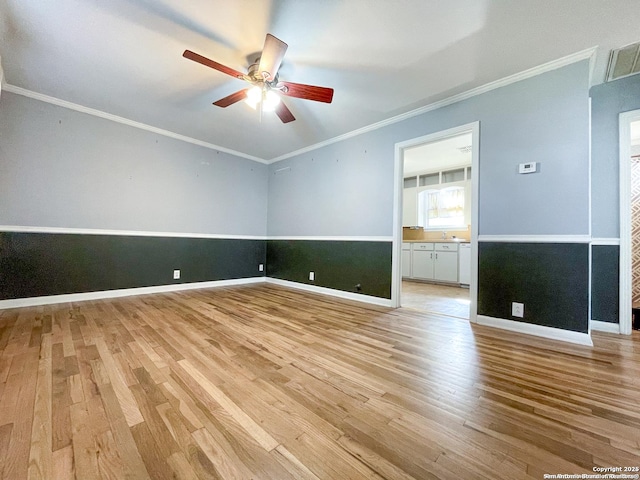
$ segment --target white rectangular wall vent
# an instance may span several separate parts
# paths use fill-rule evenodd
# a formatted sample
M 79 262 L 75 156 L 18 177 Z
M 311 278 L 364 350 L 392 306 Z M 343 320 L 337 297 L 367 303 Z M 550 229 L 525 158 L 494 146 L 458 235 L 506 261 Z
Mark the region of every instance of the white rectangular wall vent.
M 291 171 L 291 167 L 285 167 L 275 170 L 274 175 L 280 175 L 289 173 Z
M 607 73 L 606 81 L 610 81 L 640 73 L 640 42 L 617 49 L 611 51 Z

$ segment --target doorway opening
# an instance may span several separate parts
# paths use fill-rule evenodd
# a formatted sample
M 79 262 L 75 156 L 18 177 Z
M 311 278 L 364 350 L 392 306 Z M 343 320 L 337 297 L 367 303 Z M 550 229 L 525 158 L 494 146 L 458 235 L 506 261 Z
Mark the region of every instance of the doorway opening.
M 396 144 L 396 195 L 394 235 L 394 272 L 392 298 L 393 305 L 464 318 L 475 323 L 477 311 L 477 285 L 478 151 L 479 122 L 476 122 Z
M 640 205 L 640 110 L 621 113 L 619 117 L 620 185 L 620 306 L 620 334 L 631 334 L 632 328 L 632 308 L 640 307 L 640 249 L 634 246 L 640 236 L 640 216 L 632 214 Z

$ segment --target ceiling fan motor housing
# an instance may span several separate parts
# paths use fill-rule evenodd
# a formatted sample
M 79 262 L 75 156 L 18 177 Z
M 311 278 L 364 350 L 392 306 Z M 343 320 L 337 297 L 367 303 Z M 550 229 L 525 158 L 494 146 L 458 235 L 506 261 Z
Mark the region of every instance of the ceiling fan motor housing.
M 259 67 L 260 57 L 258 57 L 255 62 L 248 67 L 248 72 L 246 76 L 250 78 L 250 82 L 254 84 L 264 84 L 268 88 L 274 88 L 278 81 L 278 74 L 275 75 L 271 81 L 266 80 L 262 72 L 259 71 Z

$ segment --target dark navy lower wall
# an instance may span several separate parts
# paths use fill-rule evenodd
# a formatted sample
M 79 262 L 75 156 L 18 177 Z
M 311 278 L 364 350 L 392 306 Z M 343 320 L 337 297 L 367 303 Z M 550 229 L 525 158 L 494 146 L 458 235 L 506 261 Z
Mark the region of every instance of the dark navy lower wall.
M 259 272 L 259 264 L 266 264 L 266 240 L 129 236 L 0 232 L 0 299 L 10 299 L 185 283 L 245 278 L 263 276 L 265 272 Z M 181 269 L 181 279 L 173 280 L 173 269 Z
M 266 272 L 259 272 L 259 264 L 265 264 L 268 277 L 387 299 L 391 299 L 392 257 L 392 242 L 355 241 L 219 239 L 100 235 L 0 232 L 0 300 L 198 282 L 247 278 L 263 276 Z M 582 332 L 588 332 L 589 245 L 576 244 L 479 242 L 478 314 Z M 618 246 L 594 246 L 592 252 L 592 319 L 618 323 Z M 525 314 L 523 319 L 511 316 L 511 302 L 525 303 Z M 181 269 L 181 279 L 172 280 L 173 269 Z M 315 272 L 315 281 L 309 281 L 309 271 Z
M 615 245 L 592 245 L 592 310 L 591 317 L 593 320 L 619 324 L 619 246 Z
M 291 240 L 268 240 L 267 245 L 267 273 L 268 277 L 378 297 L 391 299 L 392 257 L 392 242 L 356 241 Z M 315 272 L 315 281 L 309 281 L 309 272 Z
M 479 253 L 478 314 L 486 316 L 587 333 L 589 317 L 589 245 L 570 243 L 527 243 L 479 242 Z M 512 301 L 525 304 L 524 318 L 512 317 Z

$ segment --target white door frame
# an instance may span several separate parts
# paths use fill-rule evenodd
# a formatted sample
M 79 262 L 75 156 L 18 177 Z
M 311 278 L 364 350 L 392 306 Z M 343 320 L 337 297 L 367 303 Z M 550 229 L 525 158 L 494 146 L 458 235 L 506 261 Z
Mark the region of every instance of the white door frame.
M 399 307 L 401 299 L 401 285 L 402 277 L 401 268 L 403 193 L 404 149 L 414 147 L 422 144 L 429 143 L 465 133 L 472 132 L 472 153 L 471 176 L 472 193 L 471 230 L 471 268 L 470 291 L 470 321 L 475 323 L 477 319 L 478 267 L 478 237 L 479 185 L 479 147 L 480 121 L 474 122 L 395 144 L 394 183 L 393 238 L 392 265 L 392 289 L 391 302 L 393 307 Z
M 619 269 L 620 273 L 619 296 L 620 303 L 619 310 L 620 333 L 630 335 L 632 331 L 632 278 L 631 267 L 632 263 L 631 216 L 631 167 L 630 163 L 631 149 L 631 140 L 630 123 L 640 120 L 640 110 L 619 113 L 619 148 L 620 194 L 620 262 Z

